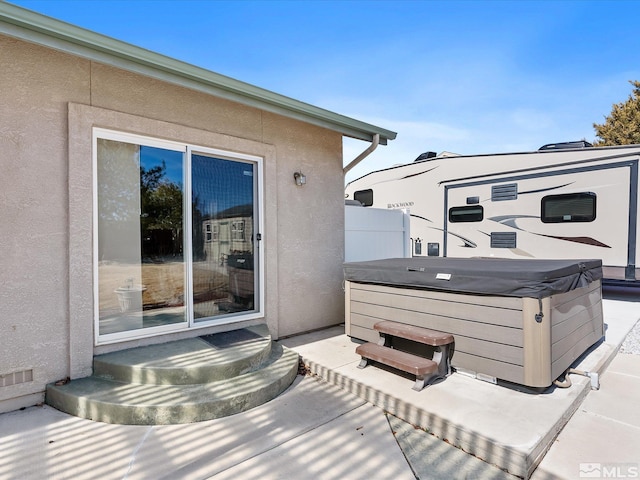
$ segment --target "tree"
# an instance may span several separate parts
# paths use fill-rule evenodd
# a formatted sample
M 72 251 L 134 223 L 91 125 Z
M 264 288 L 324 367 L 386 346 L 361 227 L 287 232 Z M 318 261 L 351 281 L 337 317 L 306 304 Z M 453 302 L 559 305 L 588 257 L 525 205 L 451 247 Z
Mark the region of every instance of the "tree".
M 162 160 L 162 164 L 147 169 L 141 164 L 140 169 L 140 192 L 141 212 L 140 221 L 143 244 L 143 254 L 178 254 L 182 252 L 183 204 L 182 186 L 166 178 L 166 164 Z M 170 235 L 170 242 L 166 236 Z
M 640 144 L 640 81 L 629 81 L 633 87 L 633 91 L 626 101 L 613 105 L 611 113 L 606 117 L 603 124 L 593 124 L 597 137 L 594 146 L 626 145 L 631 144 Z

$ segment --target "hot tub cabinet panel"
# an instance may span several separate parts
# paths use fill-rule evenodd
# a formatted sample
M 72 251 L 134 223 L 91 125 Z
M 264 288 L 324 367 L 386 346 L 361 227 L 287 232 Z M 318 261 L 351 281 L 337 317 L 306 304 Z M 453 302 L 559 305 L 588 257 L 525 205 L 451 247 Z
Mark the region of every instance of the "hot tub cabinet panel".
M 600 340 L 604 334 L 600 279 L 595 275 L 583 286 L 539 298 L 499 295 L 463 293 L 412 286 L 390 285 L 350 281 L 348 275 L 345 283 L 346 303 L 346 333 L 354 338 L 374 342 L 378 341 L 378 334 L 372 326 L 379 321 L 388 320 L 450 333 L 455 336 L 455 351 L 451 365 L 458 369 L 537 388 L 548 387 L 581 355 L 592 345 Z

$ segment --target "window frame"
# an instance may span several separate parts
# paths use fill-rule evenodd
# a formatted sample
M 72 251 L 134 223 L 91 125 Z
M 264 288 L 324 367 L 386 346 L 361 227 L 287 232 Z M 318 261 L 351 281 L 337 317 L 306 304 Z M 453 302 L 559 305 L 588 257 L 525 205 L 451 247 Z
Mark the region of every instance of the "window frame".
M 353 199 L 360 202 L 364 207 L 368 207 L 373 205 L 373 190 L 371 189 L 365 189 L 363 190 L 355 191 L 353 195 Z M 370 195 L 370 201 L 364 201 L 364 202 L 357 198 L 355 197 L 360 195 L 361 194 L 365 194 Z
M 454 207 L 450 207 L 448 213 L 448 221 L 451 223 L 473 223 L 482 222 L 484 219 L 484 209 L 482 205 L 476 204 L 461 206 Z M 477 215 L 467 214 L 463 217 L 454 217 L 455 212 L 462 211 L 466 210 L 479 210 L 480 214 L 479 219 Z M 467 219 L 466 217 L 472 217 Z M 464 218 L 461 221 L 460 218 Z
M 93 204 L 92 208 L 93 228 L 92 250 L 93 254 L 93 290 L 94 300 L 99 298 L 98 253 L 98 170 L 98 139 L 104 139 L 183 152 L 185 157 L 184 168 L 185 213 L 190 211 L 191 179 L 191 155 L 202 154 L 233 161 L 253 163 L 256 176 L 254 199 L 254 233 L 264 232 L 264 159 L 260 156 L 196 145 L 186 141 L 181 142 L 98 127 L 92 127 L 92 172 Z M 161 326 L 130 330 L 101 335 L 99 331 L 99 301 L 93 300 L 94 319 L 94 346 L 105 345 L 131 340 L 151 337 L 169 333 L 189 331 L 224 324 L 229 324 L 265 317 L 265 257 L 261 242 L 255 241 L 255 252 L 258 256 L 258 262 L 254 264 L 256 277 L 254 310 L 243 313 L 213 318 L 209 321 L 194 318 L 192 301 L 190 299 L 186 322 Z M 185 241 L 184 253 L 190 257 L 186 271 L 188 290 L 192 292 L 191 265 L 191 252 L 190 241 Z M 219 236 L 219 225 L 212 224 L 212 241 L 217 241 Z M 188 218 L 185 224 L 185 231 L 192 231 L 192 214 L 188 213 Z
M 231 222 L 231 241 L 246 242 L 245 233 L 245 220 L 235 220 Z
M 541 199 L 540 214 L 540 218 L 543 223 L 587 223 L 595 221 L 597 214 L 597 195 L 593 192 L 575 192 L 575 193 L 548 195 Z M 592 202 L 592 213 L 589 215 L 574 215 L 570 213 L 561 215 L 550 216 L 548 213 L 549 206 L 549 202 L 554 201 L 560 201 L 564 199 L 570 202 L 582 199 L 590 199 Z

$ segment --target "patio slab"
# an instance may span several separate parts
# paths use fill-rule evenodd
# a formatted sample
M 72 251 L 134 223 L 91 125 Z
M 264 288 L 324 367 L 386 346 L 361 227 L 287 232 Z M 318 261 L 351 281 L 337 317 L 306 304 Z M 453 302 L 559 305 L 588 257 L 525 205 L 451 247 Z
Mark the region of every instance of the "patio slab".
M 530 393 L 523 388 L 490 384 L 456 373 L 440 383 L 432 385 L 420 392 L 412 391 L 413 379 L 377 367 L 357 368 L 360 358 L 355 353 L 356 343 L 344 334 L 344 325 L 283 340 L 284 345 L 297 351 L 314 374 L 359 396 L 367 401 L 487 462 L 520 477 L 529 478 L 559 433 L 590 392 L 590 381 L 586 377 L 571 375 L 572 387 L 567 389 L 553 387 L 541 394 Z M 578 369 L 602 373 L 615 355 L 625 336 L 637 321 L 634 305 L 624 301 L 604 300 L 606 332 L 605 340 L 586 353 L 574 366 Z
M 242 413 L 218 419 L 188 424 L 143 426 L 107 424 L 72 416 L 47 406 L 33 407 L 0 415 L 0 479 L 8 480 L 159 479 L 252 478 L 315 478 L 322 479 L 345 478 L 381 478 L 414 479 L 411 469 L 391 432 L 387 419 L 382 411 L 343 390 L 312 377 L 298 377 L 291 387 L 272 401 Z
M 620 354 L 614 358 L 601 380 L 601 390 L 591 392 L 567 425 L 554 442 L 549 451 L 532 476 L 533 480 L 572 479 L 581 477 L 602 478 L 637 478 L 640 473 L 640 414 L 638 407 L 640 400 L 640 355 Z

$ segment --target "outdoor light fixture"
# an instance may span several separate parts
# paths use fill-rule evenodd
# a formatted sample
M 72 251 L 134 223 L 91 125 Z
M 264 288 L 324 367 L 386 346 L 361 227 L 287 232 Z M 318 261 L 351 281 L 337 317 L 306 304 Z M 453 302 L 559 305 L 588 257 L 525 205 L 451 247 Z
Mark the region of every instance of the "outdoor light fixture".
M 296 184 L 297 186 L 301 186 L 306 184 L 306 177 L 303 173 L 299 172 L 295 172 L 293 176 Z

